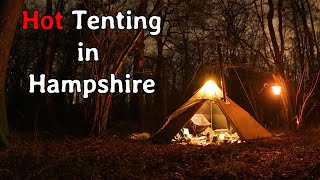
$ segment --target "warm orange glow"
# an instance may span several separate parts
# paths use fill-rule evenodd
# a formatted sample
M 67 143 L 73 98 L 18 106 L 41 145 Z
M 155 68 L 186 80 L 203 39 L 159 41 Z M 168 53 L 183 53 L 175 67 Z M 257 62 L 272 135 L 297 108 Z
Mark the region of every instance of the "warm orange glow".
M 219 134 L 218 138 L 223 141 L 225 138 L 225 134 Z
M 207 81 L 203 87 L 202 87 L 200 91 L 203 91 L 201 92 L 206 93 L 212 95 L 216 95 L 221 93 L 221 90 L 220 89 L 214 81 L 210 80 L 208 81 Z
M 282 87 L 280 86 L 273 86 L 271 87 L 274 94 L 275 95 L 280 95 L 281 93 Z

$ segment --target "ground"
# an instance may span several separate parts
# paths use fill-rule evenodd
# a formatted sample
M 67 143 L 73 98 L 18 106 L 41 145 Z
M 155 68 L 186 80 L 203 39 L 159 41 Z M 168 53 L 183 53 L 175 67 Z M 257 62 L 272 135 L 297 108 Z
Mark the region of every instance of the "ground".
M 249 178 L 256 179 L 273 178 L 316 179 L 320 178 L 320 145 L 319 132 L 309 132 L 307 133 L 292 133 L 267 140 L 237 144 L 198 146 L 193 145 L 155 144 L 144 141 L 132 140 L 126 137 L 110 136 L 95 138 L 85 138 L 65 137 L 60 139 L 47 137 L 41 137 L 36 144 L 34 139 L 26 135 L 12 135 L 10 148 L 0 151 L 0 178 L 13 179 L 124 179 L 215 179 L 240 179 Z

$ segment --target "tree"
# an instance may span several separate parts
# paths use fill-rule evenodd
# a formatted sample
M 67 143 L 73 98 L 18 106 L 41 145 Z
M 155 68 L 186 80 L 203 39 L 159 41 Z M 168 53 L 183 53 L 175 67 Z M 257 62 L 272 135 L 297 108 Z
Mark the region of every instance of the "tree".
M 142 32 L 142 35 L 138 38 L 136 46 L 133 65 L 133 73 L 134 79 L 143 79 L 144 77 L 144 52 L 145 46 L 144 42 L 145 38 L 144 34 Z M 132 97 L 131 108 L 135 121 L 140 125 L 140 129 L 144 129 L 146 126 L 147 122 L 145 122 L 144 113 L 144 96 L 141 90 L 141 88 L 137 94 L 132 94 Z M 142 16 L 146 16 L 147 15 L 147 11 L 148 1 L 145 0 L 141 0 L 140 3 L 138 10 L 138 15 Z M 142 27 L 138 29 L 138 31 L 142 31 Z
M 0 146 L 4 147 L 8 145 L 7 138 L 9 132 L 8 127 L 7 115 L 6 110 L 6 85 L 7 73 L 8 61 L 11 48 L 18 21 L 19 15 L 22 9 L 24 2 L 23 0 L 6 0 L 0 2 L 0 40 L 1 38 L 0 45 Z
M 45 32 L 46 37 L 45 38 L 43 48 L 42 56 L 39 60 L 37 69 L 38 75 L 43 74 L 45 74 L 46 80 L 47 81 L 52 78 L 52 68 L 56 50 L 56 33 L 57 35 L 56 29 L 52 29 L 50 30 Z M 34 120 L 34 128 L 35 134 L 37 134 L 38 122 L 39 119 L 47 119 L 48 121 L 48 125 L 52 127 L 56 127 L 56 119 L 54 111 L 54 97 L 53 97 L 48 94 L 42 94 L 44 95 L 39 95 L 38 100 L 38 106 L 36 109 L 38 114 L 36 116 Z M 53 1 L 51 0 L 46 0 L 46 15 L 52 16 L 53 14 Z M 57 4 L 55 9 L 56 9 L 55 13 L 61 12 L 64 8 L 65 3 L 61 0 L 58 0 Z

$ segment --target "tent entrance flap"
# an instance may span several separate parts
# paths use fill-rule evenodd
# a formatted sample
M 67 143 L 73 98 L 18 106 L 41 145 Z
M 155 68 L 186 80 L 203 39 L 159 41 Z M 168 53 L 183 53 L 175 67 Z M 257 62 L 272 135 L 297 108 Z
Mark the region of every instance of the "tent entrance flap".
M 211 124 L 211 128 L 214 129 L 230 129 L 230 124 L 227 119 L 223 112 L 222 112 L 217 104 L 213 101 L 206 101 L 199 109 L 196 113 L 198 114 L 202 114 L 204 117 L 208 119 Z
M 189 107 L 185 110 L 183 108 L 183 106 L 174 112 L 169 118 L 163 127 L 154 135 L 153 140 L 157 142 L 170 142 L 173 138 L 189 121 L 192 117 L 205 102 L 205 100 L 201 100 L 192 105 L 194 106 Z M 179 112 L 183 110 L 184 110 L 183 112 Z

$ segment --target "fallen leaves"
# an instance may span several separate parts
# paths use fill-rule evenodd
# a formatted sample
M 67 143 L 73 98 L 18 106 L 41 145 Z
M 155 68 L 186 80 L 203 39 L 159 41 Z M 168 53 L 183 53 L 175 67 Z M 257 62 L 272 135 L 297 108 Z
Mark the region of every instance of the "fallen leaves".
M 309 177 L 314 178 L 320 178 L 320 139 L 317 138 L 317 134 L 306 134 L 298 136 L 292 135 L 287 135 L 280 138 L 254 142 L 248 142 L 240 144 L 211 145 L 205 146 L 170 144 L 165 145 L 151 144 L 146 141 L 138 141 L 127 138 L 112 137 L 92 138 L 68 138 L 64 140 L 53 139 L 44 139 L 34 143 L 32 138 L 26 138 L 22 140 L 23 135 L 15 137 L 11 140 L 12 144 L 10 148 L 5 150 L 0 150 L 0 169 L 5 169 L 6 173 L 0 174 L 0 178 L 5 174 L 20 179 L 28 177 L 40 178 L 68 178 L 101 179 L 105 178 L 114 179 L 166 179 L 170 178 L 179 179 L 226 178 L 238 179 L 249 178 L 296 178 L 301 179 Z M 15 141 L 16 138 L 20 140 Z

